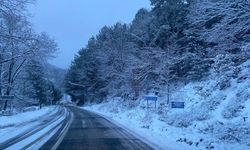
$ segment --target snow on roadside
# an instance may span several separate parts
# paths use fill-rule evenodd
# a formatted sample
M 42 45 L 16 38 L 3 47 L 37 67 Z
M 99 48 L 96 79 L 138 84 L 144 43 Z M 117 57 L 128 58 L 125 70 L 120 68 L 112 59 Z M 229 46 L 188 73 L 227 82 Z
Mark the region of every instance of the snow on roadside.
M 55 117 L 54 114 L 61 110 L 61 107 L 53 106 L 49 106 L 51 107 L 45 107 L 40 110 L 33 111 L 29 112 L 27 112 L 13 116 L 4 117 L 0 117 L 0 121 L 6 121 L 4 124 L 4 128 L 0 128 L 0 144 L 4 144 L 5 143 L 9 140 L 15 137 L 17 137 L 24 134 L 31 133 L 32 133 L 30 136 L 14 144 L 7 148 L 8 149 L 19 149 L 31 143 L 35 142 L 29 149 L 38 149 L 46 142 L 59 130 L 62 125 L 62 121 L 67 117 L 65 116 L 70 114 L 69 113 L 64 107 L 63 113 Z M 45 124 L 49 122 L 44 122 L 44 121 L 49 119 L 50 118 L 54 120 L 54 121 L 49 124 Z M 33 133 L 36 129 L 38 131 L 37 132 L 33 134 Z M 44 126 L 44 128 L 40 127 Z
M 7 148 L 7 150 L 19 149 L 31 143 L 37 139 L 42 138 L 30 147 L 26 149 L 38 149 L 44 144 L 59 130 L 62 125 L 61 123 L 66 117 L 66 115 L 63 116 L 59 118 L 54 122 L 50 124 L 41 130 L 27 138 Z
M 196 150 L 205 149 L 213 149 L 220 150 L 233 149 L 244 150 L 250 147 L 239 144 L 223 142 L 218 142 L 218 140 L 214 138 L 211 134 L 201 134 L 199 128 L 205 128 L 205 126 L 213 123 L 213 120 L 207 121 L 203 123 L 199 122 L 187 128 L 181 128 L 168 125 L 166 122 L 162 121 L 159 115 L 144 110 L 139 108 L 128 110 L 123 109 L 119 107 L 114 107 L 116 102 L 110 102 L 100 104 L 83 107 L 84 109 L 100 114 L 106 118 L 110 118 L 115 121 L 122 125 L 122 126 L 126 128 L 149 141 L 158 146 L 162 149 L 185 150 L 191 149 L 193 150 L 198 149 Z M 116 108 L 121 110 L 115 110 Z
M 139 136 L 142 140 L 145 139 L 145 143 L 149 143 L 146 141 L 148 141 L 154 145 L 158 146 L 162 149 L 185 150 L 189 150 L 190 148 L 183 144 L 175 142 L 175 138 L 171 138 L 171 135 L 168 136 L 164 135 L 166 134 L 168 129 L 164 126 L 167 125 L 163 122 L 158 120 L 158 118 L 155 114 L 152 121 L 153 125 L 148 128 L 148 127 L 144 126 L 142 122 L 141 122 L 144 118 L 147 112 L 137 109 L 126 111 L 121 111 L 118 113 L 113 113 L 109 111 L 109 108 L 113 108 L 112 104 L 115 104 L 111 102 L 107 102 L 109 103 L 106 103 L 84 107 L 83 108 L 90 111 L 100 114 L 107 118 L 109 118 L 117 122 L 125 128 L 135 133 Z
M 48 114 L 56 111 L 57 110 L 56 107 L 52 106 L 50 107 L 45 107 L 39 110 L 35 111 L 28 112 L 22 113 L 12 116 L 0 116 L 0 129 L 4 127 L 9 126 L 20 124 L 26 122 L 39 118 Z
M 109 100 L 101 104 L 86 106 L 85 109 L 105 115 L 113 119 L 123 125 L 136 132 L 140 135 L 164 147 L 169 147 L 179 150 L 182 143 L 192 149 L 206 149 L 225 150 L 234 149 L 241 150 L 250 149 L 250 73 L 250 59 L 241 65 L 233 67 L 219 75 L 214 73 L 207 80 L 199 82 L 193 82 L 179 88 L 179 90 L 175 91 L 172 97 L 184 101 L 186 106 L 185 109 L 166 109 L 165 105 L 163 105 L 166 99 L 165 95 L 159 98 L 157 111 L 151 110 L 147 111 L 145 103 L 143 100 L 134 101 L 124 100 L 118 98 Z M 129 108 L 127 103 L 135 103 L 134 108 Z

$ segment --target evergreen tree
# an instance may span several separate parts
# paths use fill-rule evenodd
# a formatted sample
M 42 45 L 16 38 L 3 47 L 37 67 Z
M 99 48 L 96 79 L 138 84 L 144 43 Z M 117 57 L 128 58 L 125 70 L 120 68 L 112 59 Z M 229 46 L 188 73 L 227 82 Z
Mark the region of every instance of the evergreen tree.
M 28 93 L 26 89 L 26 94 L 27 94 L 29 98 L 31 98 L 35 100 L 39 103 L 41 109 L 42 105 L 49 104 L 54 104 L 59 101 L 62 97 L 62 94 L 60 90 L 55 87 L 54 83 L 49 80 L 46 76 L 45 72 L 45 68 L 43 66 L 39 61 L 33 60 L 27 65 L 26 70 L 29 81 L 28 83 L 30 86 L 28 90 Z
M 55 87 L 54 82 L 53 84 L 50 80 L 48 83 L 49 89 L 50 90 L 49 95 L 47 92 L 48 96 L 49 101 L 50 99 L 50 104 L 53 105 L 60 101 L 62 99 L 63 95 L 61 91 L 57 88 Z
M 161 27 L 163 25 L 168 25 L 170 26 L 172 30 L 177 30 L 181 28 L 185 19 L 185 15 L 184 14 L 186 13 L 188 2 L 183 0 L 150 0 L 153 7 L 153 9 L 152 11 L 157 18 L 157 21 Z
M 40 106 L 41 109 L 43 103 L 44 105 L 47 101 L 47 92 L 46 81 L 44 77 L 44 70 L 41 64 L 38 62 L 34 60 L 30 62 L 27 67 L 27 71 L 30 81 L 31 84 L 33 89 L 30 93 L 29 96 L 32 98 L 37 100 Z

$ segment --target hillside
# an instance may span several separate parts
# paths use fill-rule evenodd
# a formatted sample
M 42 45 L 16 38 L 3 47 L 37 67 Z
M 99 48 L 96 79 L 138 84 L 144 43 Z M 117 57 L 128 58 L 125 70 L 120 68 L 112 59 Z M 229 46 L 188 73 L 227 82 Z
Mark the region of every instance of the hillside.
M 125 101 L 122 103 L 116 99 L 110 99 L 106 102 L 96 105 L 91 104 L 84 108 L 110 117 L 149 140 L 163 147 L 170 147 L 174 149 L 182 149 L 181 147 L 193 149 L 214 149 L 218 150 L 227 149 L 233 149 L 242 150 L 249 149 L 250 143 L 250 76 L 250 59 L 248 61 L 237 67 L 236 67 L 239 71 L 237 77 L 228 79 L 225 83 L 225 76 L 218 76 L 214 74 L 210 76 L 206 80 L 199 82 L 192 82 L 175 91 L 172 95 L 172 99 L 185 101 L 185 109 L 166 109 L 163 104 L 165 103 L 167 95 L 160 97 L 157 103 L 157 110 L 154 109 L 154 103 L 150 103 L 150 108 L 148 111 L 146 101 L 142 99 L 136 100 L 136 106 L 131 109 L 130 104 Z
M 55 86 L 61 90 L 63 91 L 64 90 L 63 87 L 65 75 L 67 71 L 66 70 L 55 66 L 50 64 L 48 64 L 47 63 L 46 68 L 47 73 L 46 73 L 49 79 L 53 82 L 54 82 Z

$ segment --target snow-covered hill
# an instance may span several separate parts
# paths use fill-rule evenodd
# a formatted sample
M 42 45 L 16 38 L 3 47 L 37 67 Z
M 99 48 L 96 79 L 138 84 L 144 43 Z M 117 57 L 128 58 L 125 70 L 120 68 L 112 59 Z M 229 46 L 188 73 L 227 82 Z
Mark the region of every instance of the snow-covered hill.
M 126 101 L 110 100 L 108 102 L 97 105 L 88 106 L 87 109 L 104 114 L 110 117 L 131 129 L 146 137 L 150 140 L 154 139 L 153 141 L 163 146 L 170 146 L 172 141 L 173 148 L 179 147 L 174 142 L 190 146 L 191 149 L 236 149 L 241 150 L 250 149 L 250 67 L 250 59 L 244 63 L 225 72 L 219 76 L 214 69 L 212 75 L 208 79 L 201 82 L 192 82 L 174 92 L 172 96 L 172 100 L 177 98 L 184 101 L 186 105 L 185 109 L 168 109 L 162 105 L 166 101 L 166 97 L 159 97 L 159 101 L 157 107 L 157 111 L 152 108 L 148 111 L 146 108 L 146 102 L 141 99 L 134 103 L 140 104 L 136 108 L 130 109 L 127 104 Z

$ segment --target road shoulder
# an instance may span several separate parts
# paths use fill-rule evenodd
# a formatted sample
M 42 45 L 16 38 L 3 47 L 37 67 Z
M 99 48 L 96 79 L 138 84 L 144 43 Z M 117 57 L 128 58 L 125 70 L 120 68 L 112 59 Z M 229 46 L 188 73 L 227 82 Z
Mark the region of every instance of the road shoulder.
M 125 125 L 120 122 L 119 122 L 108 116 L 99 112 L 89 109 L 84 108 L 86 107 L 82 107 L 80 108 L 86 111 L 89 111 L 102 117 L 113 123 L 119 127 L 120 127 L 129 133 L 133 135 L 133 136 L 147 144 L 153 148 L 157 150 L 167 150 L 165 149 L 172 150 L 176 150 L 174 149 L 183 150 L 189 150 L 189 149 L 185 147 L 186 148 L 181 148 L 177 147 L 173 148 L 171 146 L 169 147 L 159 145 L 155 140 L 152 140 L 147 137 L 151 137 L 149 136 L 145 136 L 141 134 L 140 130 L 133 130 L 138 127 L 133 128 L 129 128 L 131 127 Z

